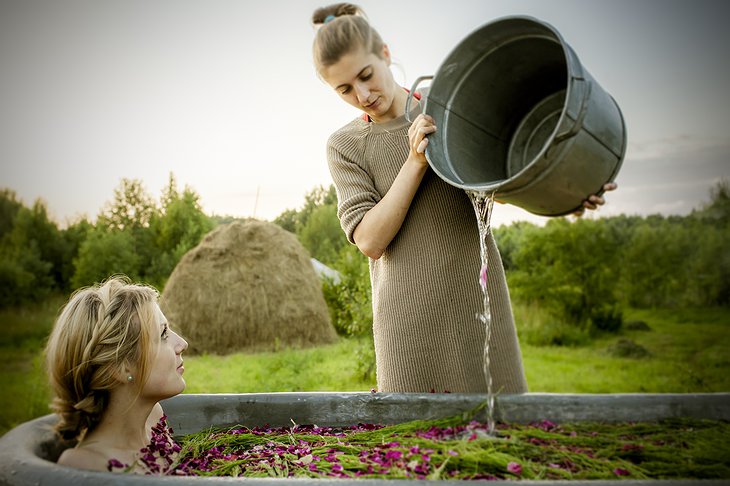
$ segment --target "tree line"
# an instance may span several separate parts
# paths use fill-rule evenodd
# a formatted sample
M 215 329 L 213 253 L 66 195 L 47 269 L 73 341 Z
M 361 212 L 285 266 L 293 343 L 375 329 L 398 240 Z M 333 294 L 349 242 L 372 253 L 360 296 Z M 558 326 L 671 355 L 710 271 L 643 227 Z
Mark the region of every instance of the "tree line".
M 685 216 L 620 216 L 582 219 L 554 218 L 541 227 L 524 221 L 493 229 L 503 259 L 512 298 L 526 304 L 535 304 L 561 322 L 586 331 L 619 331 L 623 322 L 623 309 L 628 306 L 637 308 L 715 306 L 730 306 L 730 184 L 724 179 L 710 190 L 709 201 Z M 367 259 L 345 240 L 336 216 L 336 195 L 334 186 L 316 188 L 308 194 L 302 209 L 285 211 L 274 222 L 295 233 L 314 257 L 339 271 L 345 278 L 338 283 L 325 283 L 324 290 L 336 328 L 343 334 L 368 333 L 372 317 Z
M 512 298 L 521 302 L 537 304 L 557 319 L 586 330 L 615 331 L 622 325 L 622 310 L 627 306 L 644 307 L 730 306 L 730 184 L 725 179 L 711 189 L 709 201 L 685 216 L 619 216 L 590 219 L 555 218 L 540 226 L 520 221 L 494 230 L 507 275 Z M 151 198 L 139 180 L 122 179 L 111 200 L 99 213 L 95 223 L 83 218 L 62 229 L 48 217 L 47 208 L 41 200 L 26 208 L 8 188 L 0 193 L 0 307 L 39 301 L 54 292 L 67 292 L 100 280 L 114 273 L 123 273 L 161 289 L 180 258 L 215 226 L 236 218 L 207 216 L 201 209 L 198 195 L 189 187 L 179 191 L 172 174 L 158 202 Z M 323 289 L 335 328 L 343 335 L 369 334 L 372 318 L 368 261 L 344 236 L 337 219 L 337 198 L 334 186 L 316 188 L 306 194 L 303 206 L 282 212 L 273 222 L 296 235 L 312 257 L 337 270 L 342 277 L 339 281 L 325 280 Z
M 144 281 L 161 289 L 182 255 L 197 244 L 205 234 L 213 228 L 216 220 L 205 215 L 201 208 L 198 195 L 189 186 L 179 191 L 172 173 L 159 201 L 155 201 L 145 189 L 141 181 L 134 179 L 123 179 L 114 192 L 113 198 L 99 213 L 94 223 L 83 217 L 62 229 L 49 218 L 46 204 L 38 199 L 29 208 L 19 201 L 15 192 L 9 189 L 0 190 L 0 307 L 37 302 L 56 292 L 67 293 L 77 288 L 98 282 L 112 274 L 123 273 L 136 280 Z

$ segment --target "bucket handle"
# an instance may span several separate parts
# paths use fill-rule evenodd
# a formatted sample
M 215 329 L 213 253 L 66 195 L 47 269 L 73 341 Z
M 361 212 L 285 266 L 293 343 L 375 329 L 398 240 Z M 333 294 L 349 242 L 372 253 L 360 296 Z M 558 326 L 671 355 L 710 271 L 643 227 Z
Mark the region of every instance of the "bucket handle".
M 592 83 L 587 82 L 583 76 L 572 76 L 572 81 L 586 83 L 586 87 L 582 96 L 580 109 L 573 126 L 564 132 L 556 135 L 545 153 L 545 157 L 550 157 L 553 150 L 562 142 L 573 137 L 582 129 L 583 123 L 587 110 L 587 101 L 591 91 Z
M 405 109 L 405 117 L 408 122 L 412 124 L 412 120 L 410 118 L 410 113 L 411 99 L 414 98 L 410 94 L 415 93 L 417 88 L 420 83 L 426 80 L 432 79 L 435 77 L 432 75 L 425 76 L 421 76 L 416 79 L 410 91 L 409 91 L 409 95 L 406 102 Z
M 587 100 L 590 94 L 592 84 L 587 82 L 584 77 L 573 77 L 574 82 L 580 81 L 587 84 L 581 101 L 581 107 L 574 124 L 569 130 L 557 135 L 554 139 L 554 145 L 574 136 L 582 129 L 583 121 L 586 114 L 588 105 Z

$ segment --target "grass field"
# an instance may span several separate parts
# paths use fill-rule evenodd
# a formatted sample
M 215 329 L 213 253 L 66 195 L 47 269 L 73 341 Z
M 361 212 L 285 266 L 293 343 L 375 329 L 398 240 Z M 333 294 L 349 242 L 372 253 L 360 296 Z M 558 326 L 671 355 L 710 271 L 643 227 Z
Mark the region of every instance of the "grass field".
M 643 320 L 651 330 L 623 331 L 619 334 L 600 336 L 579 347 L 521 345 L 530 391 L 571 393 L 664 392 L 709 392 L 730 391 L 730 309 L 695 309 L 673 310 L 627 310 L 627 320 Z M 336 344 L 303 350 L 290 349 L 273 353 L 185 356 L 187 393 L 224 393 L 294 391 L 365 391 L 375 387 L 374 379 L 364 379 L 357 366 L 356 355 L 369 341 L 342 338 Z M 31 308 L 0 310 L 0 411 L 0 433 L 4 433 L 17 424 L 48 412 L 49 393 L 43 369 L 42 348 L 62 299 L 56 298 Z M 612 350 L 621 339 L 631 341 L 649 352 L 645 357 L 620 357 Z M 524 315 L 525 309 L 515 308 L 516 316 Z

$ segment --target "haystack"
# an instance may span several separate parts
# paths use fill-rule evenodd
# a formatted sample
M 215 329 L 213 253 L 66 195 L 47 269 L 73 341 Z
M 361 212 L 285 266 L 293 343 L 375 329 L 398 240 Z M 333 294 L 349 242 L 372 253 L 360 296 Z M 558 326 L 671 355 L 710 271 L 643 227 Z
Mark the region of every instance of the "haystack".
M 336 336 L 321 289 L 321 282 L 315 272 L 307 252 L 293 235 L 272 223 L 253 220 L 245 223 L 236 222 L 220 226 L 208 234 L 199 245 L 185 254 L 170 276 L 161 298 L 161 308 L 173 327 L 179 329 L 189 343 L 189 352 L 224 354 L 241 351 L 273 350 L 284 346 L 303 347 L 334 342 Z

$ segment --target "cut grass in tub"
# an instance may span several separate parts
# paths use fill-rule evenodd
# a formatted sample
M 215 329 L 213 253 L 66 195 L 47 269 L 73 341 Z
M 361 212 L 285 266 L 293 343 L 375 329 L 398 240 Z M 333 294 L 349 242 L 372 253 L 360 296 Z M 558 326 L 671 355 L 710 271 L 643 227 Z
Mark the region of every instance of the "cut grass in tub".
M 339 428 L 297 425 L 281 428 L 255 427 L 235 427 L 223 430 L 209 430 L 180 438 L 180 453 L 166 446 L 148 457 L 148 465 L 164 464 L 162 474 L 206 476 L 405 479 L 649 479 L 730 478 L 730 449 L 726 447 L 730 431 L 729 422 L 689 419 L 676 419 L 653 422 L 610 424 L 584 422 L 560 424 L 544 421 L 527 425 L 498 423 L 496 437 L 487 436 L 487 424 L 460 417 L 430 421 L 416 421 L 390 426 L 362 424 Z

